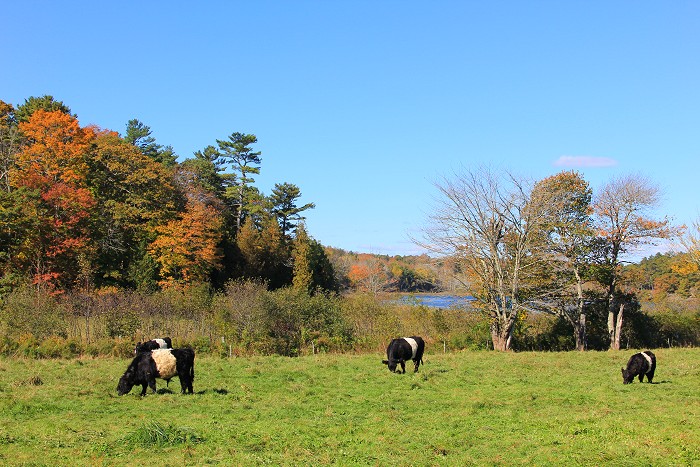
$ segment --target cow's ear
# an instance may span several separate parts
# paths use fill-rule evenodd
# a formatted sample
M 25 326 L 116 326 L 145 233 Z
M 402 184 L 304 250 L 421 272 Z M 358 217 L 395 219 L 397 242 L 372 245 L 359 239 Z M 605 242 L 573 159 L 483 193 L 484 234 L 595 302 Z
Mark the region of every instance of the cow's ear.
M 389 361 L 387 360 L 382 360 L 382 364 L 388 365 L 389 363 Z

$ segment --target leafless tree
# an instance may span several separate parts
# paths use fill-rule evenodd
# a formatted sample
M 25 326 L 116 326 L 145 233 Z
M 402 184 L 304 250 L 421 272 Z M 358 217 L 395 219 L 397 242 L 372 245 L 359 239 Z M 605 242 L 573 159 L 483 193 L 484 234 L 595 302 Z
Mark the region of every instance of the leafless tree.
M 425 248 L 440 255 L 451 256 L 460 261 L 462 270 L 466 273 L 472 293 L 483 309 L 487 311 L 491 319 L 491 336 L 494 348 L 503 351 L 510 350 L 515 324 L 524 311 L 529 284 L 525 278 L 534 268 L 537 258 L 531 254 L 534 244 L 538 241 L 537 226 L 540 214 L 529 198 L 530 190 L 526 183 L 510 174 L 495 174 L 491 169 L 483 168 L 456 173 L 452 179 L 445 178 L 435 185 L 440 195 L 424 233 L 424 240 L 419 242 Z

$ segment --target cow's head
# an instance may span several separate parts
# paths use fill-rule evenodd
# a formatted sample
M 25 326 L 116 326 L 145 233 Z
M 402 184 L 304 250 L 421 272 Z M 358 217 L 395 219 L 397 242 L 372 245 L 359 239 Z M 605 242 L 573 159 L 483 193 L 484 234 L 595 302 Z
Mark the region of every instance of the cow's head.
M 390 360 L 382 360 L 382 363 L 388 366 L 388 369 L 392 372 L 396 372 L 398 364 L 405 362 L 402 360 L 396 360 L 392 359 Z
M 629 384 L 633 381 L 634 377 L 634 373 L 624 368 L 621 368 L 623 380 L 623 384 Z
M 117 388 L 118 395 L 121 396 L 130 392 L 134 385 L 134 382 L 131 374 L 129 370 L 120 378 Z
M 622 368 L 622 384 L 630 384 L 633 380 L 634 382 L 634 372 L 625 368 Z

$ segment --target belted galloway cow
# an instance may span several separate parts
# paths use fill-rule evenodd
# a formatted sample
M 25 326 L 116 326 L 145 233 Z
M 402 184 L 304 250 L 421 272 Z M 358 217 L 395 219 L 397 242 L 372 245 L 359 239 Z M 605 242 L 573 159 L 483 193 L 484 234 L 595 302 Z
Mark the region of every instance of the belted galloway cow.
M 623 384 L 629 384 L 633 382 L 635 376 L 638 376 L 640 384 L 646 374 L 649 383 L 651 383 L 653 378 L 656 367 L 656 356 L 650 351 L 648 350 L 643 352 L 632 355 L 629 360 L 626 367 L 622 369 Z
M 167 380 L 175 376 L 179 377 L 182 393 L 193 393 L 194 367 L 195 352 L 191 349 L 184 348 L 182 349 L 159 349 L 138 353 L 134 358 L 119 381 L 117 391 L 120 396 L 129 393 L 136 384 L 142 386 L 141 396 L 145 396 L 148 386 L 156 393 L 155 378 Z
M 391 372 L 397 372 L 397 365 L 400 365 L 401 369 L 400 373 L 405 373 L 405 362 L 409 360 L 413 361 L 415 365 L 414 372 L 418 371 L 419 366 L 422 362 L 422 357 L 424 352 L 425 344 L 422 338 L 418 336 L 399 338 L 393 339 L 387 347 L 387 359 L 381 362 L 386 365 Z

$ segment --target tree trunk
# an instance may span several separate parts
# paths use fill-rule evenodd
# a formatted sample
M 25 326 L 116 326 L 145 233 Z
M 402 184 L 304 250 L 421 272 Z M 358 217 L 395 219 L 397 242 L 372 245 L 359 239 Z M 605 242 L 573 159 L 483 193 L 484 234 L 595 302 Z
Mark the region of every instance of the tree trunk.
M 610 349 L 614 351 L 615 333 L 615 315 L 614 310 L 611 305 L 608 310 L 608 317 L 607 324 L 610 342 Z
M 573 322 L 574 328 L 576 347 L 577 351 L 585 351 L 587 347 L 586 324 L 585 303 L 583 293 L 583 282 L 578 267 L 574 267 L 574 271 L 576 279 L 577 301 L 577 308 L 579 316 L 578 322 Z
M 584 313 L 580 313 L 578 322 L 575 326 L 575 332 L 576 350 L 581 351 L 585 351 L 587 347 L 586 330 L 586 316 Z
M 617 320 L 615 328 L 615 337 L 613 350 L 620 350 L 621 330 L 623 322 L 624 304 L 621 304 L 619 310 L 617 317 Z
M 491 327 L 491 334 L 494 350 L 503 351 L 509 351 L 511 347 L 512 342 L 513 324 L 511 324 L 504 326 L 497 324 L 493 324 Z

